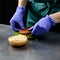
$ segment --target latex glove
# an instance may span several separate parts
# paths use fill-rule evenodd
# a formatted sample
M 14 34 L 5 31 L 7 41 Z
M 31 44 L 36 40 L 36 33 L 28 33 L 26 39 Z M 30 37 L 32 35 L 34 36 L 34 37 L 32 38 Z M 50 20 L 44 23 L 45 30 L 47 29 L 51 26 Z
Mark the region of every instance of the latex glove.
M 38 21 L 34 26 L 29 29 L 30 30 L 32 30 L 32 34 L 36 36 L 40 35 L 49 31 L 52 26 L 55 26 L 55 22 L 51 17 L 47 15 L 48 16 L 46 16 Z
M 21 29 L 26 29 L 24 27 L 23 20 L 22 22 L 25 10 L 25 7 L 17 7 L 15 14 L 13 16 L 10 21 L 11 28 L 15 31 L 19 31 Z

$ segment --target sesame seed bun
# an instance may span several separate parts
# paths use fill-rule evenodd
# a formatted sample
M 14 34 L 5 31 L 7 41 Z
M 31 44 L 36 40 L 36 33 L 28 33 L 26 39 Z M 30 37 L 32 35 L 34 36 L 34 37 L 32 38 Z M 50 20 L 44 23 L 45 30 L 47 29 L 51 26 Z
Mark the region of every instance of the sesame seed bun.
M 8 42 L 11 44 L 9 45 L 16 46 L 21 46 L 26 44 L 28 40 L 26 36 L 20 34 L 18 35 L 9 37 L 8 40 Z

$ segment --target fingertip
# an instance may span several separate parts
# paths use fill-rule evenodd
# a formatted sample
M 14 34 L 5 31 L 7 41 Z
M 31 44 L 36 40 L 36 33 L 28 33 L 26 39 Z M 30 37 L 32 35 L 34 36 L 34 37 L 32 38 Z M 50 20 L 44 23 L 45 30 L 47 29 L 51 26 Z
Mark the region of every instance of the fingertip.
M 25 27 L 23 23 L 19 23 L 19 24 L 21 28 L 21 29 L 25 29 Z
M 31 28 L 30 28 L 27 30 L 31 30 Z
M 32 27 L 27 30 L 33 30 L 33 25 Z
M 33 30 L 32 29 L 32 34 L 36 36 L 38 36 L 38 31 L 35 26 Z
M 23 29 L 25 29 L 25 27 L 20 27 Z

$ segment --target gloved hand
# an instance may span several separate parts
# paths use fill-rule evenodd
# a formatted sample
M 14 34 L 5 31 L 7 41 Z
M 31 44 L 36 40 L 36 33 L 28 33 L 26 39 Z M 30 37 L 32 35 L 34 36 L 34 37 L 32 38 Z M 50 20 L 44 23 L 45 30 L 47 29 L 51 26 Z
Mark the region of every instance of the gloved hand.
M 25 7 L 17 7 L 15 14 L 13 16 L 10 21 L 11 28 L 15 31 L 19 31 L 20 29 L 24 29 L 24 25 L 22 20 L 23 20 L 24 13 L 25 11 Z
M 36 36 L 40 35 L 49 31 L 49 29 L 53 26 L 55 26 L 55 22 L 50 16 L 46 15 L 46 16 L 38 21 L 35 25 L 28 29 L 28 30 L 32 30 L 32 34 Z

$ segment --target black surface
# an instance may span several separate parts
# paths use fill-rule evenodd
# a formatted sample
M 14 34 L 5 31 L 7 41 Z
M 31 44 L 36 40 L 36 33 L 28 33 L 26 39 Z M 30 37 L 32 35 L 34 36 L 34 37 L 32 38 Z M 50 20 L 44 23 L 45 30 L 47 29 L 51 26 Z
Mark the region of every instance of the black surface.
M 27 43 L 27 45 L 20 47 L 13 47 L 9 45 L 8 41 L 8 37 L 12 36 L 13 35 L 13 31 L 9 28 L 11 27 L 7 25 L 4 25 L 0 24 L 0 60 L 60 60 L 60 34 L 52 32 L 47 33 L 42 36 L 41 37 L 38 42 L 37 40 L 33 41 L 35 40 L 32 40 Z

